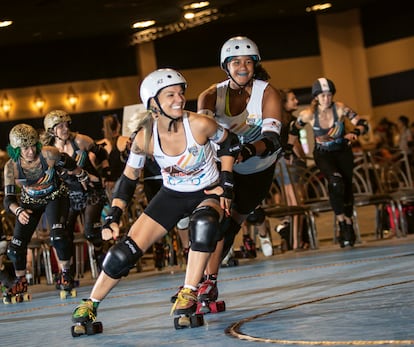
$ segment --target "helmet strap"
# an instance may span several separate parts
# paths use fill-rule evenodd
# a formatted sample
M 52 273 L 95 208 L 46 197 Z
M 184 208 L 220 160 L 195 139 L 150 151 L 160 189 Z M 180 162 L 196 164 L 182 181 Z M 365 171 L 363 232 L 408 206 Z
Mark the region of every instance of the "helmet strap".
M 243 89 L 249 85 L 252 80 L 251 78 L 246 84 L 242 85 L 237 82 L 231 75 L 229 71 L 227 71 L 227 73 L 230 79 L 239 87 L 238 94 L 241 95 L 243 91 Z
M 161 107 L 161 105 L 160 105 L 157 97 L 154 97 L 155 102 L 156 101 L 158 108 L 158 110 L 157 111 L 162 115 L 169 119 L 170 119 L 170 121 L 168 127 L 168 132 L 171 132 L 171 128 L 173 128 L 174 132 L 177 132 L 177 125 L 178 121 L 183 117 L 174 118 L 166 114 Z

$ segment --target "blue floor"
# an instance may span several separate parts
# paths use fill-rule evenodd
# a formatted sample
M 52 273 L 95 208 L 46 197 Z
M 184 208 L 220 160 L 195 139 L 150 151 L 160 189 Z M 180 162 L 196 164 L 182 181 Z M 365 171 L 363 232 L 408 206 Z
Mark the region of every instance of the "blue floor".
M 103 334 L 73 338 L 70 332 L 72 310 L 81 298 L 88 296 L 93 281 L 86 278 L 78 289 L 78 297 L 62 301 L 53 286 L 41 285 L 30 286 L 33 301 L 11 305 L 0 305 L 0 346 L 7 346 L 227 346 L 262 346 L 275 345 L 306 346 L 312 345 L 325 346 L 369 345 L 414 346 L 414 236 L 401 239 L 384 240 L 360 244 L 353 249 L 341 249 L 337 246 L 297 253 L 290 252 L 269 257 L 243 261 L 236 267 L 221 269 L 219 286 L 220 298 L 226 302 L 227 310 L 221 313 L 206 315 L 204 327 L 175 330 L 170 312 L 170 297 L 182 283 L 184 276 L 183 270 L 173 268 L 160 272 L 133 273 L 119 284 L 100 305 L 97 319 L 103 322 Z

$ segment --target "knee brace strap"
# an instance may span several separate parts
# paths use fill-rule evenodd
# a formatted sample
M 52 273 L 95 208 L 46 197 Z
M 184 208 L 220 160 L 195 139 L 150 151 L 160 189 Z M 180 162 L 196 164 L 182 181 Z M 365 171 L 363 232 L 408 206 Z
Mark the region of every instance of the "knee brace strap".
M 208 252 L 213 252 L 219 239 L 219 213 L 213 208 L 209 206 L 205 206 L 197 208 L 190 217 L 190 223 L 189 225 L 191 241 L 191 248 L 193 251 Z
M 246 221 L 251 224 L 255 225 L 259 225 L 263 223 L 265 220 L 265 215 L 264 211 L 262 207 L 259 207 L 257 208 L 247 216 Z
M 130 237 L 126 237 L 125 239 L 111 247 L 108 252 L 103 262 L 102 267 L 103 271 L 110 277 L 114 279 L 119 279 L 124 276 L 127 276 L 130 270 L 135 266 L 137 261 L 143 254 L 142 250 L 138 246 Z

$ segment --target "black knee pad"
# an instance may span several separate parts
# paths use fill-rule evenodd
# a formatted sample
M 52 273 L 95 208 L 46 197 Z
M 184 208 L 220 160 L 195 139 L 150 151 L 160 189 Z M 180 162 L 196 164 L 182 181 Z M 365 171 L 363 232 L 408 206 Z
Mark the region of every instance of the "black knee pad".
M 101 237 L 102 223 L 100 222 L 96 222 L 94 223 L 85 223 L 84 228 L 84 232 L 85 238 L 89 241 L 95 246 L 100 246 L 102 243 L 102 235 Z
M 131 238 L 128 236 L 121 241 L 110 248 L 102 264 L 102 268 L 105 273 L 110 277 L 114 279 L 119 279 L 124 276 L 127 276 L 129 272 L 136 264 L 139 259 L 143 254 L 143 252 Z
M 342 176 L 341 176 L 338 174 L 334 174 L 329 177 L 329 184 L 328 182 L 330 192 L 335 195 L 342 196 L 344 195 L 344 184 Z
M 261 225 L 265 220 L 265 213 L 262 207 L 259 207 L 257 208 L 247 216 L 246 220 L 249 224 L 256 225 Z
M 70 259 L 72 255 L 72 240 L 69 236 L 68 231 L 64 228 L 62 224 L 54 224 L 50 231 L 50 235 L 51 245 L 55 248 L 58 257 L 61 261 Z
M 189 229 L 190 233 L 191 245 L 191 250 L 196 251 L 205 252 L 209 252 L 209 253 L 214 251 L 218 240 L 220 239 L 219 220 L 220 217 L 218 212 L 213 208 L 209 206 L 203 206 L 198 208 L 194 211 L 190 217 Z
M 26 267 L 26 265 L 27 249 L 24 249 L 22 240 L 17 239 L 13 237 L 7 248 L 7 256 L 13 263 L 17 271 L 18 270 L 24 270 Z
M 241 227 L 242 226 L 233 219 L 234 218 L 228 217 L 230 218 L 225 218 L 221 225 L 222 234 L 224 235 L 224 242 L 222 255 L 222 259 L 224 259 L 227 254 L 230 250 L 234 242 L 234 240 Z

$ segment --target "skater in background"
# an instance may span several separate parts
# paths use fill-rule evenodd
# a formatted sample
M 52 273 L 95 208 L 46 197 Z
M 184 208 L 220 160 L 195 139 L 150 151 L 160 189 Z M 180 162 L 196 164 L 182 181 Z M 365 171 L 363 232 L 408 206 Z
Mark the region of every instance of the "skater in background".
M 301 111 L 290 131 L 291 136 L 290 144 L 297 140 L 299 130 L 307 124 L 312 125 L 315 141 L 313 156 L 316 164 L 323 175 L 327 178 L 330 203 L 335 214 L 339 225 L 339 235 L 338 239 L 341 247 L 353 246 L 355 242 L 355 235 L 352 220 L 354 205 L 352 178 L 353 174 L 353 153 L 351 143 L 357 140 L 358 136 L 368 132 L 368 123 L 344 103 L 333 100 L 336 90 L 334 83 L 326 78 L 319 78 L 313 83 L 312 90 L 313 99 L 309 107 Z M 346 132 L 344 121 L 347 117 L 354 126 L 352 131 Z
M 197 310 L 197 287 L 211 252 L 215 249 L 217 241 L 221 238 L 219 226 L 225 211 L 229 213 L 233 189 L 232 169 L 235 157 L 238 153 L 239 144 L 236 137 L 218 125 L 213 119 L 184 110 L 185 100 L 186 81 L 180 73 L 171 69 L 159 69 L 149 74 L 143 81 L 140 88 L 141 99 L 148 110 L 143 116 L 139 125 L 124 172 L 116 185 L 111 211 L 102 230 L 104 239 L 117 238 L 120 218 L 134 191 L 147 157 L 152 156 L 160 166 L 163 179 L 163 186 L 131 227 L 127 235 L 110 249 L 103 263 L 103 270 L 97 280 L 88 299 L 75 308 L 71 319 L 77 324 L 72 328 L 74 336 L 84 333 L 84 326 L 95 320 L 98 305 L 136 263 L 146 250 L 156 241 L 165 235 L 183 216 L 190 216 L 191 248 L 189 254 L 184 286 L 180 291 L 172 310 L 175 315 L 191 315 Z M 221 159 L 221 173 L 217 167 L 211 142 L 219 144 L 218 154 Z M 185 319 L 176 323 L 182 327 L 190 323 Z
M 303 188 L 298 186 L 298 178 L 294 168 L 299 167 L 306 167 L 306 155 L 298 138 L 291 145 L 288 141 L 290 128 L 295 122 L 297 118 L 293 114 L 298 108 L 298 100 L 294 92 L 290 89 L 280 89 L 283 107 L 282 112 L 282 123 L 281 142 L 286 159 L 280 160 L 275 171 L 275 177 L 280 188 L 285 190 L 286 202 L 288 206 L 298 206 L 297 193 Z M 286 246 L 282 245 L 282 250 L 283 248 L 298 250 L 305 249 L 309 245 L 303 239 L 303 234 L 307 235 L 307 233 L 303 233 L 303 216 L 295 215 L 292 219 L 293 227 L 292 229 L 293 233 L 292 238 L 290 234 L 289 218 L 287 218 L 280 224 L 276 227 L 276 231 L 280 234 L 282 241 Z M 293 244 L 290 240 L 293 239 Z
M 94 245 L 94 255 L 99 268 L 105 254 L 105 250 L 101 234 L 101 229 L 102 225 L 101 218 L 102 211 L 107 199 L 103 183 L 110 175 L 110 171 L 107 152 L 102 147 L 97 145 L 93 139 L 86 135 L 70 131 L 71 117 L 65 110 L 52 110 L 44 117 L 44 128 L 45 132 L 42 135 L 42 144 L 57 147 L 61 153 L 65 153 L 75 160 L 80 167 L 83 168 L 88 175 L 88 185 L 86 190 L 78 180 L 66 172 L 62 172 L 61 176 L 69 190 L 70 207 L 68 216 L 67 227 L 73 240 L 79 215 L 83 218 L 84 237 Z M 102 168 L 102 178 L 89 157 L 92 153 Z
M 50 240 L 57 254 L 59 267 L 63 275 L 60 289 L 69 290 L 73 289 L 73 277 L 70 270 L 72 251 L 72 240 L 66 227 L 67 215 L 69 204 L 67 188 L 56 172 L 64 170 L 72 176 L 86 188 L 88 176 L 86 172 L 79 167 L 74 160 L 64 153 L 60 153 L 55 147 L 47 146 L 42 148 L 38 133 L 32 126 L 25 124 L 18 124 L 12 128 L 9 134 L 10 143 L 7 148 L 8 154 L 10 158 L 4 166 L 4 206 L 6 211 L 16 216 L 16 222 L 12 238 L 8 246 L 7 255 L 14 265 L 16 278 L 8 294 L 15 295 L 27 293 L 26 267 L 27 247 L 43 213 L 45 213 L 50 227 Z M 20 189 L 20 198 L 16 195 Z
M 109 169 L 105 178 L 104 183 L 109 202 L 112 200 L 112 192 L 116 181 L 122 174 L 128 154 L 127 142 L 123 136 L 121 136 L 121 124 L 116 114 L 112 114 L 103 117 L 103 128 L 104 138 L 96 141 L 96 144 L 102 146 L 107 153 L 108 157 Z M 100 167 L 101 174 L 105 172 L 105 168 Z
M 231 38 L 224 43 L 221 49 L 220 60 L 220 65 L 227 75 L 227 79 L 222 82 L 213 85 L 199 95 L 198 100 L 198 113 L 209 115 L 215 119 L 221 126 L 234 132 L 239 138 L 242 144 L 242 148 L 234 168 L 235 193 L 232 208 L 231 217 L 227 219 L 222 227 L 224 234 L 224 241 L 219 243 L 206 269 L 204 286 L 216 286 L 220 263 L 232 247 L 235 237 L 248 215 L 261 203 L 268 193 L 272 183 L 275 167 L 281 148 L 280 142 L 281 120 L 281 98 L 278 90 L 268 83 L 269 76 L 261 65 L 261 58 L 257 45 L 247 37 L 240 36 Z M 218 294 L 215 290 L 212 299 Z

